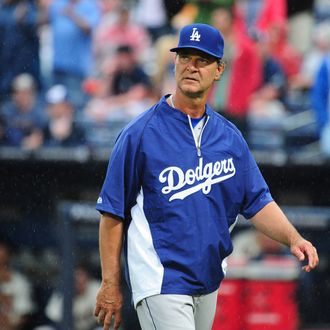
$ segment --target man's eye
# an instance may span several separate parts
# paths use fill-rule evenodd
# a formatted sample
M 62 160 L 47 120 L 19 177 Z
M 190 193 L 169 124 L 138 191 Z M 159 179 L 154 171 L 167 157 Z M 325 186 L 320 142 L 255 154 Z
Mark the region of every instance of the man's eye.
M 188 61 L 189 59 L 189 57 L 185 55 L 181 55 L 180 58 L 182 61 Z
M 203 65 L 207 65 L 209 62 L 207 59 L 201 58 L 200 57 L 199 62 Z

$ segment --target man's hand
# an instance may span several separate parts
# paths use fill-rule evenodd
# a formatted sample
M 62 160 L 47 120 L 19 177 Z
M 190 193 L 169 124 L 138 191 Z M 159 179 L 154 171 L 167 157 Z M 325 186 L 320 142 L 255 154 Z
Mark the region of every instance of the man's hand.
M 110 324 L 111 326 L 112 316 L 114 319 L 114 328 L 118 329 L 121 322 L 121 311 L 123 303 L 123 299 L 121 291 L 121 263 L 120 261 L 123 236 L 123 221 L 118 220 L 106 213 L 101 215 L 99 238 L 99 240 L 102 274 L 102 283 L 97 296 L 95 311 L 95 315 L 98 319 L 99 324 L 103 324 L 103 330 L 109 330 Z
M 319 264 L 319 260 L 316 248 L 308 241 L 302 238 L 301 238 L 294 242 L 290 245 L 291 254 L 292 253 L 299 261 L 303 261 L 307 258 L 308 264 L 302 267 L 303 271 L 309 272 L 314 269 L 315 269 L 318 264 Z
M 121 288 L 119 284 L 107 283 L 102 282 L 102 284 L 98 292 L 96 300 L 96 305 L 94 314 L 98 319 L 98 323 L 103 326 L 103 330 L 109 330 L 111 323 L 113 316 L 114 318 L 114 329 L 119 329 L 121 321 L 121 311 L 123 304 L 123 299 L 121 291 Z

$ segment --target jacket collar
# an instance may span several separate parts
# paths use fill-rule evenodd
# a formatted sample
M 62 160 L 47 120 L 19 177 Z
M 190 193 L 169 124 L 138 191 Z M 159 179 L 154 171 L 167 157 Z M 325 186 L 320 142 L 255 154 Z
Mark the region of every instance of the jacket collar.
M 162 107 L 161 108 L 165 114 L 180 120 L 187 122 L 187 118 L 188 118 L 187 114 L 183 113 L 182 111 L 172 108 L 167 102 L 167 98 L 168 98 L 170 94 L 166 94 L 161 98 L 159 102 Z M 205 113 L 208 117 L 212 117 L 214 114 L 214 112 L 211 107 L 207 104 L 206 105 L 206 109 Z

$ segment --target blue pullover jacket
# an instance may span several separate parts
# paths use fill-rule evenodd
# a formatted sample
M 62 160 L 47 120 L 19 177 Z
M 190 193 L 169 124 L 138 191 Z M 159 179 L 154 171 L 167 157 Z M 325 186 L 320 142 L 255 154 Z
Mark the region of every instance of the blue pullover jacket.
M 110 158 L 107 173 L 96 207 L 101 212 L 106 212 L 121 218 L 125 223 L 125 246 L 127 278 L 132 291 L 135 305 L 144 298 L 156 294 L 206 294 L 216 290 L 224 276 L 222 262 L 232 251 L 230 231 L 239 213 L 249 219 L 272 200 L 269 190 L 240 132 L 229 122 L 206 105 L 206 122 L 200 137 L 200 141 L 196 141 L 189 116 L 169 106 L 165 95 L 159 102 L 129 124 L 122 132 L 118 138 Z

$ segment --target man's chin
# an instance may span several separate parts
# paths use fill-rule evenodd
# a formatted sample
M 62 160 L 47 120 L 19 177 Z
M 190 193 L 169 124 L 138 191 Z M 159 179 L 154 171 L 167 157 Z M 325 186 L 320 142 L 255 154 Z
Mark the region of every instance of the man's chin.
M 199 87 L 195 86 L 192 86 L 192 84 L 183 84 L 181 89 L 182 89 L 183 92 L 187 95 L 200 95 L 201 91 Z

